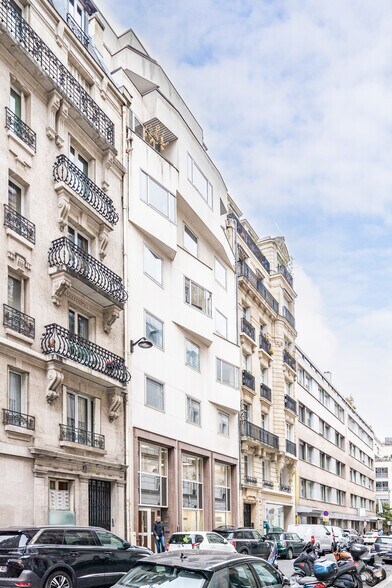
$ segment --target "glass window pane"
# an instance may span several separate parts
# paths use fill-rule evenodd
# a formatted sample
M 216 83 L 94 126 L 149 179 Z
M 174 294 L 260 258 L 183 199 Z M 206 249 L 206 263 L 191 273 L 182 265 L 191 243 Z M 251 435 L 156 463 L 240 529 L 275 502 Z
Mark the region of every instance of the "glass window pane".
M 160 505 L 161 501 L 160 485 L 161 479 L 159 476 L 140 474 L 140 500 L 141 504 L 156 505 Z
M 216 311 L 216 318 L 215 323 L 216 332 L 226 338 L 227 338 L 227 318 L 217 310 Z
M 8 186 L 8 203 L 11 208 L 15 211 L 21 214 L 22 195 L 21 188 L 15 184 L 9 179 Z
M 163 263 L 162 259 L 147 247 L 145 245 L 144 252 L 144 272 L 150 277 L 161 285 L 162 285 L 162 269 Z
M 156 183 L 149 178 L 148 193 L 148 200 L 149 204 L 164 215 L 168 217 L 168 192 Z
M 186 353 L 186 365 L 187 365 L 199 371 L 200 369 L 200 349 L 197 345 L 190 341 L 186 339 L 185 341 Z
M 22 412 L 22 375 L 16 372 L 9 371 L 9 376 L 8 402 L 9 410 L 14 411 L 20 413 Z
M 11 87 L 10 96 L 10 110 L 19 118 L 21 118 L 21 95 L 17 91 L 12 88 Z
M 158 319 L 146 312 L 145 333 L 146 338 L 147 338 L 158 347 L 162 349 L 163 347 L 163 323 Z
M 87 318 L 82 316 L 83 315 L 78 315 L 78 335 L 84 339 L 88 339 L 89 333 L 89 322 Z
M 147 377 L 146 382 L 146 405 L 159 410 L 164 411 L 164 388 L 162 384 L 151 379 Z
M 11 276 L 8 276 L 8 306 L 20 311 L 22 310 L 22 282 L 19 280 Z
M 226 268 L 215 258 L 215 279 L 225 288 L 226 288 L 226 284 L 227 276 Z
M 185 224 L 184 229 L 184 246 L 190 253 L 196 257 L 197 257 L 198 251 L 198 240 L 197 238 L 187 226 Z
M 74 429 L 75 425 L 76 414 L 75 401 L 75 395 L 71 393 L 67 393 L 67 426 L 73 427 Z
M 187 420 L 192 423 L 200 425 L 200 403 L 197 401 L 191 398 L 187 397 Z
M 153 445 L 147 444 L 140 444 L 140 471 L 148 473 L 159 473 L 159 447 Z

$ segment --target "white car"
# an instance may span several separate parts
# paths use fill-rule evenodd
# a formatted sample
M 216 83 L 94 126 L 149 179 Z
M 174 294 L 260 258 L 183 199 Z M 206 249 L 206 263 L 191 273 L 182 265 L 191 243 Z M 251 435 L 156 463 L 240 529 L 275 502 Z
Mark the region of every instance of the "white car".
M 364 536 L 363 535 L 363 540 L 364 544 L 371 545 L 369 544 L 374 544 L 376 540 L 379 536 L 379 532 L 377 531 L 369 531 L 371 532 L 366 532 Z
M 173 533 L 169 539 L 167 547 L 167 551 L 175 551 L 187 549 L 208 550 L 223 551 L 229 553 L 235 553 L 236 551 L 235 547 L 220 535 L 214 532 L 196 531 L 192 531 L 190 532 L 179 532 Z

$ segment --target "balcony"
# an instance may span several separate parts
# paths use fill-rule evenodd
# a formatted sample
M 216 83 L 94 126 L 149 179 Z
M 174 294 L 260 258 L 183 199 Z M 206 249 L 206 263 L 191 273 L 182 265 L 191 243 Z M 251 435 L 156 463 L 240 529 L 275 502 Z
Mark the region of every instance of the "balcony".
M 279 437 L 244 419 L 241 423 L 241 434 L 243 437 L 247 437 L 278 450 L 279 446 Z
M 67 13 L 67 23 L 69 27 L 72 31 L 73 33 L 83 45 L 86 49 L 88 47 L 89 43 L 89 37 L 81 28 L 73 18 L 70 13 Z
M 291 274 L 288 270 L 287 267 L 281 264 L 279 264 L 277 268 L 277 272 L 283 276 L 288 284 L 293 288 L 293 278 Z
M 252 485 L 257 485 L 257 478 L 255 477 L 249 476 L 245 476 L 244 479 L 245 484 Z
M 287 308 L 288 307 L 283 306 L 282 311 L 282 315 L 293 328 L 295 329 L 295 318 L 292 314 Z
M 246 370 L 242 370 L 242 385 L 247 387 L 251 389 L 251 390 L 255 390 L 255 378 L 251 373 Z
M 6 106 L 6 128 L 9 129 L 35 152 L 36 152 L 36 133 L 25 123 L 15 114 Z
M 271 344 L 269 340 L 261 333 L 260 332 L 259 339 L 259 348 L 263 350 L 270 355 L 271 355 Z
M 272 398 L 272 393 L 271 388 L 269 388 L 266 384 L 262 383 L 261 385 L 260 383 L 260 397 L 261 397 L 271 402 Z
M 65 441 L 79 444 L 87 446 L 98 449 L 105 450 L 105 436 L 93 433 L 84 429 L 77 428 L 60 424 L 60 441 Z
M 3 325 L 8 328 L 24 336 L 29 338 L 34 339 L 35 335 L 35 319 L 22 312 L 7 305 L 3 303 Z
M 288 493 L 291 493 L 291 487 L 288 485 L 280 484 L 280 491 Z
M 56 354 L 69 359 L 112 378 L 120 382 L 124 385 L 130 380 L 130 375 L 126 368 L 125 363 L 123 358 L 87 340 L 56 324 L 45 325 L 45 332 L 42 337 L 41 342 L 41 347 L 42 351 L 45 355 Z
M 122 307 L 128 297 L 121 278 L 99 261 L 79 247 L 66 237 L 62 237 L 52 242 L 48 255 L 49 268 L 56 268 L 59 272 L 64 270 L 79 279 L 85 284 L 104 297 L 114 303 Z
M 285 408 L 286 408 L 297 414 L 297 403 L 292 397 L 287 394 L 285 394 Z
M 33 223 L 14 210 L 10 205 L 4 204 L 4 226 L 12 230 L 19 235 L 23 237 L 27 240 L 33 244 L 35 244 L 36 236 L 36 229 L 34 223 Z
M 263 486 L 264 488 L 273 489 L 273 482 L 267 480 L 263 480 Z
M 279 313 L 279 304 L 278 302 L 267 289 L 262 282 L 262 281 L 249 267 L 244 261 L 239 261 L 241 262 L 237 262 L 237 272 L 239 277 L 245 277 L 246 279 L 253 287 L 258 293 L 267 303 L 271 307 L 274 312 Z
M 3 409 L 3 425 L 9 425 L 19 427 L 29 430 L 34 431 L 35 429 L 35 417 L 25 414 L 10 410 Z
M 12 40 L 11 44 L 4 39 L 0 39 L 12 53 L 14 58 L 18 59 L 30 72 L 37 80 L 39 74 L 46 76 L 42 81 L 46 90 L 56 89 L 82 116 L 86 124 L 86 131 L 90 126 L 98 135 L 94 134 L 97 140 L 102 139 L 102 143 L 114 147 L 115 140 L 113 123 L 56 56 L 8 0 L 0 0 L 0 15 L 1 29 L 5 30 Z M 31 67 L 32 63 L 37 69 Z
M 61 155 L 56 158 L 53 168 L 53 176 L 55 182 L 63 182 L 67 185 L 81 198 L 91 206 L 104 218 L 111 224 L 114 225 L 118 222 L 119 216 L 114 208 L 113 201 L 86 175 L 72 162 L 65 156 L 65 155 Z
M 286 440 L 286 452 L 296 456 L 296 444 L 293 442 L 287 439 Z
M 296 371 L 296 361 L 292 355 L 286 350 L 284 350 L 283 359 L 284 363 L 285 363 L 294 371 Z
M 239 220 L 234 213 L 230 213 L 227 217 L 236 220 L 237 232 L 239 235 L 249 248 L 258 260 L 264 269 L 270 274 L 270 264 L 265 256 L 264 256 L 259 247 L 245 228 Z
M 241 332 L 248 336 L 252 341 L 255 341 L 255 328 L 247 319 L 243 317 L 241 320 Z

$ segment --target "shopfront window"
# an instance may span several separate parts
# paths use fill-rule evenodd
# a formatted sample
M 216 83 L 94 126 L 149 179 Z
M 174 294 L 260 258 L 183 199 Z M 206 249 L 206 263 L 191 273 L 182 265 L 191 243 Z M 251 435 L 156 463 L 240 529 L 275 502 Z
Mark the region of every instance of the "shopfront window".
M 191 455 L 183 454 L 182 458 L 183 502 L 182 531 L 199 530 L 203 530 L 203 481 L 202 477 L 203 463 L 203 459 Z
M 139 505 L 145 505 L 167 507 L 167 459 L 168 461 L 167 449 L 151 444 L 140 442 L 139 445 Z
M 214 467 L 215 479 L 215 526 L 217 527 L 231 524 L 231 467 L 222 463 L 216 462 Z

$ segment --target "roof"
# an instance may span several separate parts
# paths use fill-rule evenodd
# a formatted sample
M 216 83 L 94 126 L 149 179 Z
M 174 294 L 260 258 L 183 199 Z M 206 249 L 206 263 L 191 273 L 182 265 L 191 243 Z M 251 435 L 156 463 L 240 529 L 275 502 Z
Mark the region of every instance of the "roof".
M 146 559 L 140 560 L 136 565 L 144 564 L 151 565 L 157 565 L 155 564 L 174 566 L 181 568 L 201 571 L 212 572 L 225 566 L 229 563 L 233 563 L 247 561 L 255 561 L 260 562 L 260 558 L 244 555 L 237 553 L 216 552 L 211 550 L 199 551 L 183 550 L 185 551 L 177 550 L 153 555 Z

